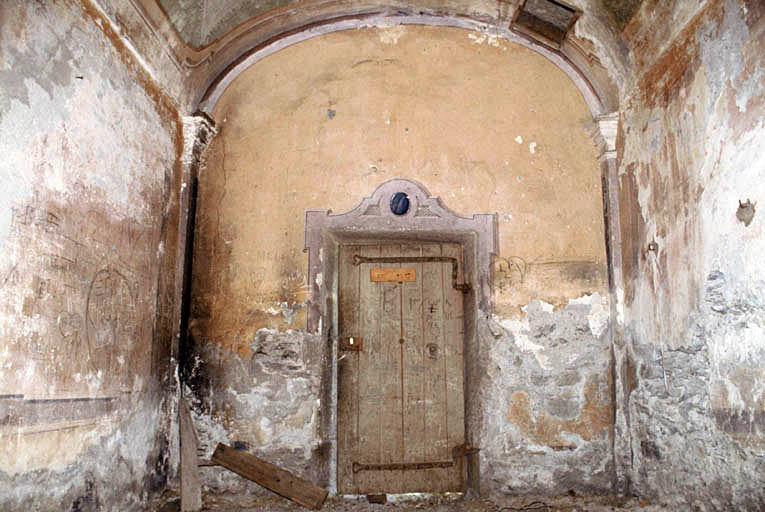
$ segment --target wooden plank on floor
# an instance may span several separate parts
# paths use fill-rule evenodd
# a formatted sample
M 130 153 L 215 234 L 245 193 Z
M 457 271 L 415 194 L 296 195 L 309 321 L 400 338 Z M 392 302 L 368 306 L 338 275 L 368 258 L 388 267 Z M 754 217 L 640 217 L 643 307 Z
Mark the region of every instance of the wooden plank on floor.
M 199 464 L 197 452 L 198 443 L 189 408 L 185 400 L 181 398 L 179 405 L 180 459 L 181 512 L 188 512 L 198 511 L 202 508 L 201 491 L 201 482 L 198 468 Z
M 211 458 L 211 460 L 243 477 L 253 481 L 266 488 L 309 509 L 317 510 L 322 507 L 327 496 L 328 492 L 324 489 L 283 469 L 246 452 L 236 450 L 219 442 Z

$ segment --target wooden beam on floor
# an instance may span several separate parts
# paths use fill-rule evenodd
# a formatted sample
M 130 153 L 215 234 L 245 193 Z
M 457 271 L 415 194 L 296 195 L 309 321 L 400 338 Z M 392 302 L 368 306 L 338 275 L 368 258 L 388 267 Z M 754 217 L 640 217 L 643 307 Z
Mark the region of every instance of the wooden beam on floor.
M 195 512 L 200 510 L 202 506 L 200 477 L 198 467 L 199 463 L 197 453 L 198 443 L 189 408 L 185 400 L 181 398 L 179 406 L 180 454 L 181 507 L 181 512 Z
M 321 508 L 328 495 L 328 491 L 287 471 L 246 452 L 237 450 L 223 444 L 218 444 L 211 458 L 212 461 L 282 496 L 310 509 L 317 510 Z

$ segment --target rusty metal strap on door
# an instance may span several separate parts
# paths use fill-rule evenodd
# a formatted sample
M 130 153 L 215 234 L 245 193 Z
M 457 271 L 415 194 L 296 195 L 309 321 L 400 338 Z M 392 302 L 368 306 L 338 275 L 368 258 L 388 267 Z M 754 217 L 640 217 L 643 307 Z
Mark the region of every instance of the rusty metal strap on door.
M 425 462 L 399 463 L 375 464 L 364 464 L 356 462 L 353 463 L 353 472 L 357 473 L 361 471 L 378 470 L 415 470 L 439 468 L 446 468 L 453 467 L 455 464 L 454 460 L 449 461 Z
M 361 471 L 388 470 L 415 470 L 441 468 L 449 468 L 455 466 L 458 458 L 463 457 L 477 453 L 481 449 L 467 444 L 463 444 L 452 447 L 452 460 L 448 461 L 418 462 L 403 462 L 375 464 L 366 464 L 357 462 L 353 462 L 353 473 L 357 473 Z
M 359 255 L 353 255 L 353 265 L 359 265 L 363 263 L 451 263 L 452 267 L 451 275 L 453 288 L 464 293 L 470 292 L 471 286 L 467 283 L 458 283 L 458 268 L 459 263 L 457 258 L 442 256 L 437 256 L 385 257 L 367 257 Z

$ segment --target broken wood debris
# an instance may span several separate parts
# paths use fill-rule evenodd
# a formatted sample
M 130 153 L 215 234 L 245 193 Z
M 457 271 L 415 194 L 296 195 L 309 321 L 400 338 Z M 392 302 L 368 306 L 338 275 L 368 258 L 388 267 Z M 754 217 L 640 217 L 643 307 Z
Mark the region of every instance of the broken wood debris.
M 282 496 L 310 509 L 317 510 L 321 508 L 328 495 L 328 491 L 287 471 L 246 452 L 236 450 L 219 442 L 210 460 Z

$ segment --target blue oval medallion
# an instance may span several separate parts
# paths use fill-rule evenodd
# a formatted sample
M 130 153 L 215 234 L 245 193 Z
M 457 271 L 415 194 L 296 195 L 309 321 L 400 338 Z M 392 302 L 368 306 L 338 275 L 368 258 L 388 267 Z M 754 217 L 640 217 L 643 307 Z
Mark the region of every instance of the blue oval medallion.
M 396 192 L 392 197 L 390 203 L 390 208 L 393 214 L 398 215 L 403 215 L 407 212 L 409 208 L 410 202 L 407 195 L 403 192 Z

